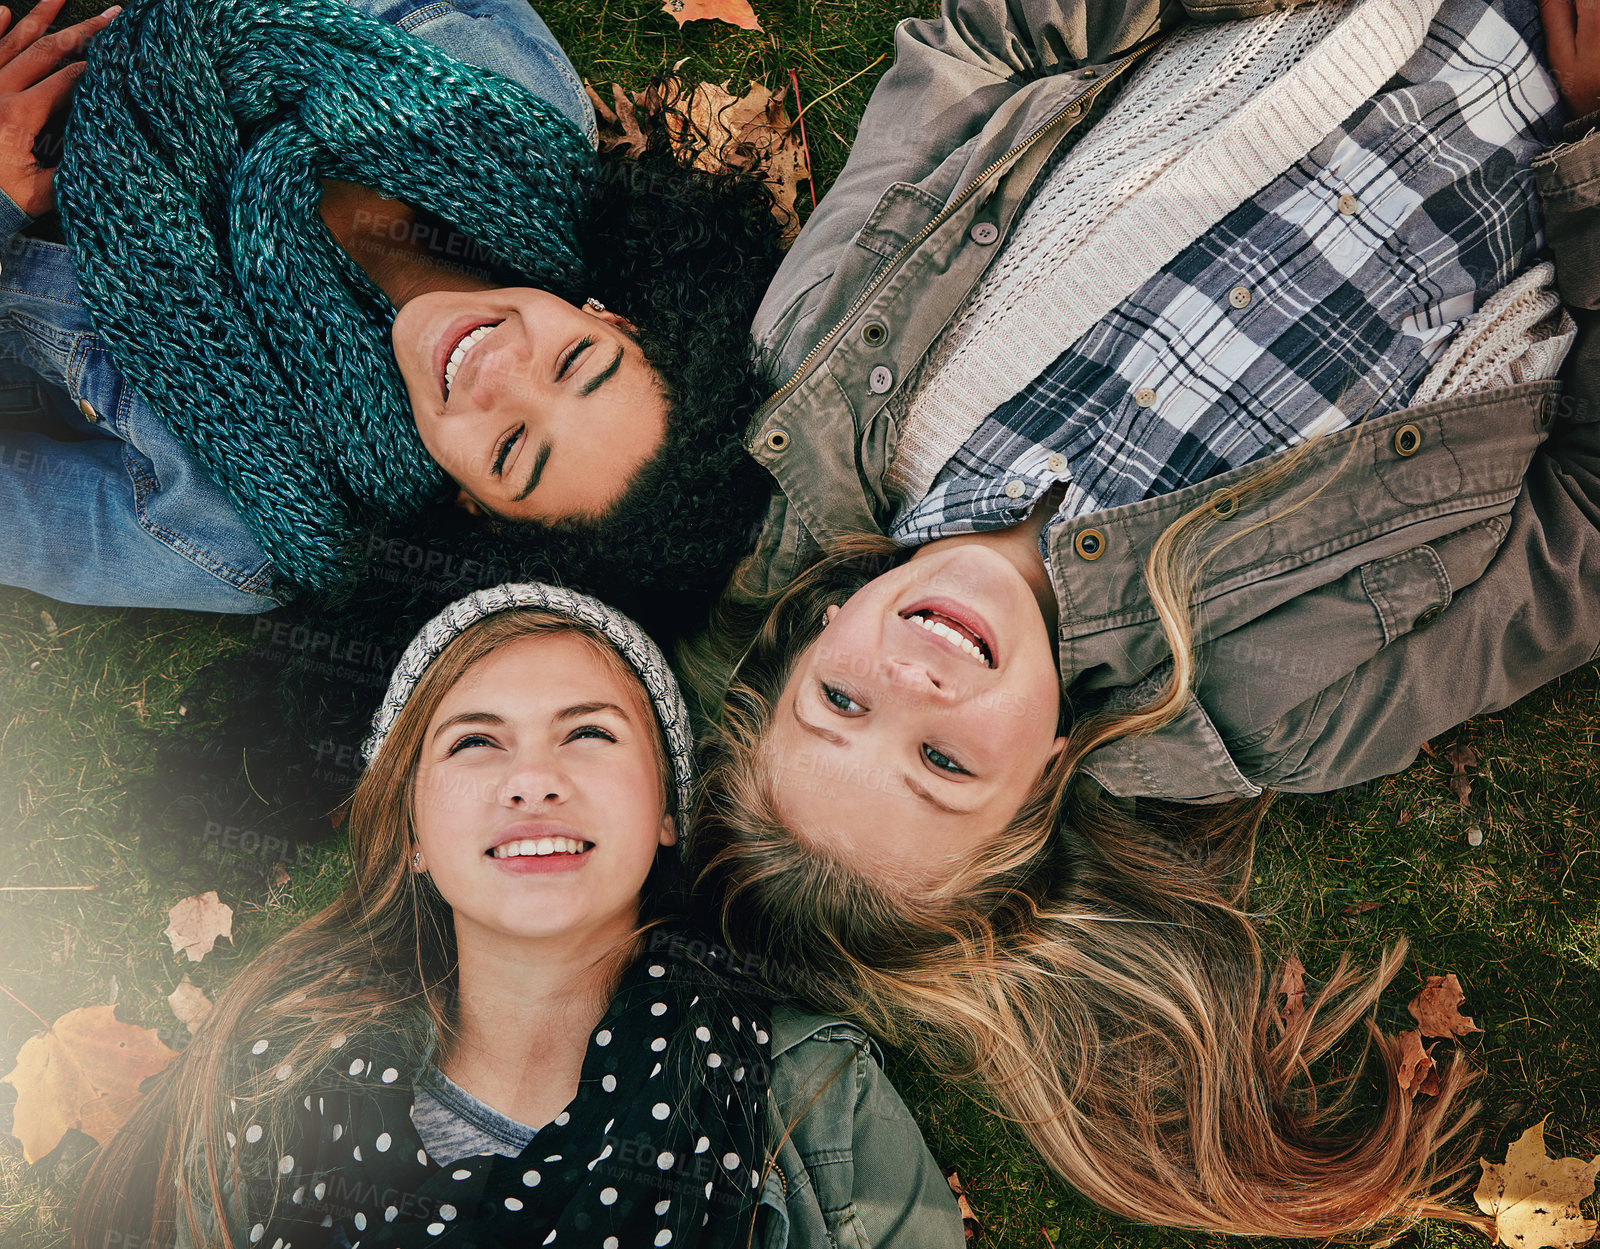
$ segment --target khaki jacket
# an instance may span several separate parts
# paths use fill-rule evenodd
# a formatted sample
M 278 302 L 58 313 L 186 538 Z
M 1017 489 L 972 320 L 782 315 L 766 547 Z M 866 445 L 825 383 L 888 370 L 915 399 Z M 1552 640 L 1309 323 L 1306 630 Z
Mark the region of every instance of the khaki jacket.
M 1084 765 L 1113 794 L 1205 802 L 1255 795 L 1263 788 L 1322 792 L 1405 768 L 1425 740 L 1594 658 L 1600 643 L 1600 325 L 1600 303 L 1600 114 L 1569 127 L 1567 142 L 1535 165 L 1562 294 L 1581 326 L 1562 378 L 1416 406 L 1326 439 L 1307 464 L 1317 482 L 1356 448 L 1337 481 L 1312 504 L 1228 547 L 1206 567 L 1194 595 L 1201 679 L 1184 714 L 1159 732 L 1102 747 Z M 734 592 L 762 592 L 786 583 L 831 536 L 881 530 L 891 511 L 881 483 L 898 435 L 884 406 L 980 277 L 1052 153 L 1078 136 L 1097 96 L 1138 62 L 1153 36 L 1188 20 L 1247 16 L 1286 6 L 1279 0 L 945 0 L 941 20 L 902 22 L 895 36 L 895 63 L 873 92 L 848 163 L 787 256 L 756 317 L 755 338 L 788 379 L 753 419 L 746 445 L 778 484 L 753 554 L 735 575 Z M 1260 468 L 1256 464 L 1183 491 L 1052 525 L 1048 538 L 1064 689 L 1076 709 L 1135 707 L 1160 685 L 1168 652 L 1141 576 L 1152 542 L 1173 519 Z M 1218 538 L 1261 517 L 1265 502 L 1246 502 L 1221 524 Z M 1101 540 L 1081 556 L 1076 538 L 1092 528 Z

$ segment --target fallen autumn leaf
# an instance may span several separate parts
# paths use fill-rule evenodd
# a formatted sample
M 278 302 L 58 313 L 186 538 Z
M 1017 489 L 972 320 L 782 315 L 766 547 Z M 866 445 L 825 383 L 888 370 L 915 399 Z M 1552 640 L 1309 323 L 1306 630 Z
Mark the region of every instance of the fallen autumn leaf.
M 175 954 L 185 954 L 191 962 L 197 962 L 213 950 L 216 941 L 220 936 L 231 940 L 232 908 L 219 900 L 215 890 L 183 899 L 169 910 L 169 924 L 164 933 L 171 942 Z
M 1421 991 L 1408 1005 L 1407 1009 L 1418 1022 L 1421 1034 L 1430 1037 L 1458 1037 L 1483 1030 L 1474 1024 L 1472 1018 L 1461 1015 L 1458 1008 L 1465 999 L 1465 994 L 1454 973 L 1426 978 Z
M 747 0 L 663 0 L 662 10 L 674 17 L 680 27 L 689 21 L 700 20 L 720 20 L 745 30 L 762 31 L 761 26 Z
M 11 1133 L 22 1142 L 24 1159 L 31 1165 L 51 1152 L 69 1129 L 79 1129 L 103 1145 L 125 1121 L 139 1099 L 139 1083 L 171 1062 L 178 1055 L 162 1043 L 155 1031 L 118 1021 L 110 1004 L 74 1009 L 57 1018 L 47 1031 L 24 1042 L 12 1071 L 2 1078 L 17 1089 Z
M 1544 1120 L 1538 1121 L 1509 1146 L 1504 1164 L 1480 1159 L 1482 1175 L 1474 1196 L 1481 1211 L 1494 1217 L 1500 1243 L 1512 1249 L 1563 1249 L 1584 1244 L 1595 1237 L 1598 1223 L 1584 1218 L 1579 1204 L 1592 1194 L 1600 1167 L 1600 1155 L 1587 1163 L 1575 1158 L 1549 1159 L 1543 1140 Z

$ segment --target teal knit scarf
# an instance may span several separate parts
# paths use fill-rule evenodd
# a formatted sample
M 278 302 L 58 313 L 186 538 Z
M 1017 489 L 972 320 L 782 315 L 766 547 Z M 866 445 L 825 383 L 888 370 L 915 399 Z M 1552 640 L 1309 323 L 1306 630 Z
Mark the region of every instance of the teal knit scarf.
M 300 587 L 325 592 L 348 580 L 364 525 L 407 520 L 440 491 L 444 477 L 422 447 L 388 337 L 395 309 L 328 233 L 318 214 L 321 177 L 362 184 L 454 223 L 492 258 L 546 289 L 576 293 L 581 281 L 576 227 L 595 161 L 585 138 L 556 110 L 517 84 L 467 65 L 337 0 L 135 0 L 95 41 L 71 113 L 57 186 L 63 224 L 85 304 L 116 365 L 223 489 L 283 576 Z

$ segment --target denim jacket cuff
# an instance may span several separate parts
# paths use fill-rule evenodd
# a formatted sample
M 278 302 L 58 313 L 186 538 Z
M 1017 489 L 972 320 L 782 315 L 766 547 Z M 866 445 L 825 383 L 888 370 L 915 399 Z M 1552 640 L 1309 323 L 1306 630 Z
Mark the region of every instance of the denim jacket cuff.
M 14 202 L 7 193 L 0 189 L 0 242 L 7 241 L 19 231 L 31 224 L 34 219 Z

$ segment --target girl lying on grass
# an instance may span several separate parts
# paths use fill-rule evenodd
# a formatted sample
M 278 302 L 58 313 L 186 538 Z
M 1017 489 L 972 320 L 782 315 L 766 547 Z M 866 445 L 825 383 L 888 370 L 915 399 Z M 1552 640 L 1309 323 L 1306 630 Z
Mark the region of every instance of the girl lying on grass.
M 740 554 L 763 491 L 737 440 L 743 419 L 768 389 L 749 349 L 748 322 L 775 261 L 777 230 L 758 182 L 685 171 L 660 137 L 638 163 L 596 155 L 594 115 L 569 60 L 525 0 L 343 4 L 340 0 L 147 0 L 45 36 L 64 0 L 44 0 L 0 41 L 0 243 L 6 243 L 0 305 L 0 513 L 8 525 L 0 581 L 78 603 L 266 611 L 297 591 L 336 594 L 359 575 L 378 535 L 452 546 L 463 557 L 538 570 L 639 602 L 710 599 Z M 59 193 L 64 246 L 21 233 Z M 56 69 L 91 40 L 87 63 Z M 64 146 L 42 133 L 66 118 Z
M 964 1243 L 953 1199 L 916 1128 L 853 1025 L 778 1008 L 745 990 L 678 916 L 674 849 L 691 782 L 685 706 L 659 651 L 633 623 L 595 600 L 550 586 L 523 583 L 476 592 L 428 623 L 401 659 L 364 750 L 369 763 L 348 809 L 352 875 L 339 899 L 266 949 L 228 988 L 190 1046 L 94 1164 L 76 1217 L 76 1245 L 287 1246 L 357 1245 L 826 1246 L 847 1228 L 853 1243 L 932 1249 Z
M 1370 1115 L 1347 1114 L 1359 1074 L 1329 1082 L 1321 1062 L 1369 1014 L 1401 960 L 1394 950 L 1369 978 L 1342 965 L 1304 1016 L 1280 1019 L 1245 894 L 1257 825 L 1272 790 L 1321 792 L 1403 769 L 1427 739 L 1591 660 L 1600 641 L 1600 323 L 1600 30 L 1590 4 L 1547 0 L 1548 44 L 1529 0 L 1388 0 L 1308 5 L 1220 24 L 1204 19 L 1282 5 L 1185 3 L 1191 20 L 1150 48 L 1145 36 L 1184 17 L 1177 5 L 947 0 L 941 21 L 905 23 L 847 166 L 786 259 L 756 326 L 796 370 L 755 421 L 750 444 L 783 488 L 721 621 L 726 689 L 691 850 L 735 948 L 816 966 L 808 1000 L 922 1056 L 949 1079 L 979 1079 L 1052 1167 L 1089 1198 L 1132 1219 L 1221 1232 L 1325 1237 L 1416 1216 L 1467 1217 L 1427 1195 L 1464 1118 L 1460 1062 L 1430 1098 L 1396 1087 L 1397 1042 L 1375 1037 Z

